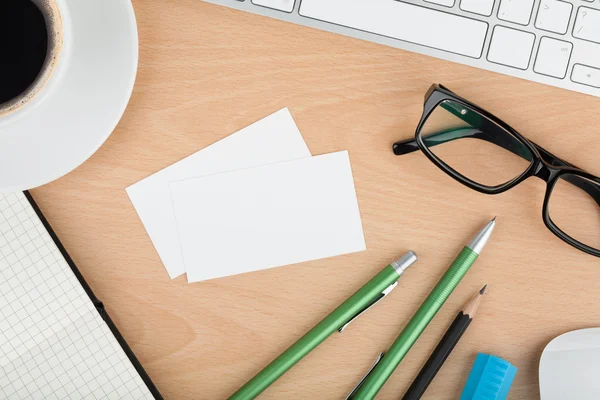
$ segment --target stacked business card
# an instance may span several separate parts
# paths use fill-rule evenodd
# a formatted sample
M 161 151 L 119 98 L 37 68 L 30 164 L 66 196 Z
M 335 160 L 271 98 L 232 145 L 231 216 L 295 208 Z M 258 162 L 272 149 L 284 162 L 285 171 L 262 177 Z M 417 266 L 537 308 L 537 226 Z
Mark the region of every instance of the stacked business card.
M 365 250 L 365 243 L 349 157 L 346 151 L 312 157 L 288 109 L 283 109 L 160 171 L 127 188 L 127 192 L 171 279 L 185 273 L 190 283 Z

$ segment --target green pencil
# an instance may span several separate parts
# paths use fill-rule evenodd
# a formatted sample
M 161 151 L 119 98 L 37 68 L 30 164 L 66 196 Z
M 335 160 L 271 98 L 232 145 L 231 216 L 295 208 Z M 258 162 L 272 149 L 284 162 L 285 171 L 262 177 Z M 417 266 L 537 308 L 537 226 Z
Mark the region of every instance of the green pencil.
M 386 296 L 397 284 L 398 280 L 405 270 L 417 261 L 416 253 L 410 251 L 386 267 L 378 274 L 290 347 L 230 397 L 229 400 L 249 400 L 255 398 L 317 346 L 336 331 L 341 332 L 348 324 Z
M 494 217 L 478 234 L 469 245 L 464 248 L 431 292 L 424 302 L 386 353 L 348 397 L 353 400 L 373 400 L 377 394 L 436 314 L 479 256 L 494 229 L 496 221 Z

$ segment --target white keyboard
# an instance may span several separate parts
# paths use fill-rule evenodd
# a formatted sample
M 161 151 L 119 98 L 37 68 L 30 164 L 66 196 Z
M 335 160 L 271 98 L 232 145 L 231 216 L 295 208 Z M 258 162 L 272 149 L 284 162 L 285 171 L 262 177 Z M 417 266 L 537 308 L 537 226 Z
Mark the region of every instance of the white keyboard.
M 600 97 L 600 0 L 369 0 L 205 0 L 205 1 L 312 27 L 346 35 L 538 82 Z

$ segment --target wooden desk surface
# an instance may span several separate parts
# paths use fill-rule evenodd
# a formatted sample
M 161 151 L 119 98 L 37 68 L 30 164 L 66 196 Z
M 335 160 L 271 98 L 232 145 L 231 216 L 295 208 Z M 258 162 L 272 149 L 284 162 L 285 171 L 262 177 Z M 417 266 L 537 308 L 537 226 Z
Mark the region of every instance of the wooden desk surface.
M 342 399 L 381 352 L 388 347 L 462 246 L 491 216 L 498 215 L 499 223 L 493 241 L 380 393 L 379 400 L 399 398 L 466 299 L 486 282 L 490 287 L 479 316 L 426 394 L 425 399 L 457 399 L 477 352 L 490 352 L 507 359 L 520 368 L 509 399 L 538 399 L 538 364 L 543 348 L 553 337 L 573 329 L 599 326 L 600 262 L 556 239 L 542 224 L 541 210 L 545 186 L 541 180 L 530 179 L 508 193 L 497 196 L 480 195 L 455 182 L 418 153 L 400 158 L 393 156 L 389 147 L 395 140 L 412 136 L 422 108 L 424 94 L 432 82 L 442 83 L 504 119 L 528 137 L 561 156 L 599 175 L 599 99 L 365 42 L 226 9 L 197 0 L 134 0 L 140 35 L 140 66 L 133 97 L 121 122 L 106 144 L 78 170 L 32 193 L 97 295 L 105 302 L 112 317 L 166 399 L 224 399 L 390 261 L 410 248 L 420 255 L 419 265 L 410 271 L 393 294 L 341 334 L 330 338 L 263 394 L 262 399 Z M 183 276 L 171 282 L 124 190 L 129 185 L 283 107 L 289 107 L 313 155 L 349 149 L 368 248 L 365 252 L 190 285 Z

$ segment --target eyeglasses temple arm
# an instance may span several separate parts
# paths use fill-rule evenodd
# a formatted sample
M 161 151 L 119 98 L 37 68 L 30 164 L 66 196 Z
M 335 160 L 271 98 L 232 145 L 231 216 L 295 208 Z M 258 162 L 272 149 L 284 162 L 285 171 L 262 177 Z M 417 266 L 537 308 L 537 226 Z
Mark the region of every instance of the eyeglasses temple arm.
M 399 141 L 393 144 L 393 151 L 395 155 L 402 155 L 411 153 L 420 150 L 416 140 L 414 139 L 406 139 L 408 140 Z
M 531 155 L 518 151 L 521 149 L 514 146 L 514 142 L 510 140 L 502 140 L 502 135 L 491 135 L 485 134 L 478 129 L 472 128 L 458 128 L 430 134 L 426 136 L 427 140 L 427 146 L 431 147 L 464 138 L 474 138 L 483 140 L 497 145 L 506 149 L 528 161 L 531 161 Z M 588 194 L 600 205 L 600 185 L 596 185 L 583 178 L 576 175 L 565 175 L 563 179 L 584 191 Z M 411 153 L 420 149 L 415 139 L 410 139 L 394 143 L 393 148 L 394 154 L 401 155 Z M 538 145 L 533 143 L 536 148 L 544 160 L 552 165 L 557 166 L 576 167 L 560 159 Z
M 520 146 L 515 146 L 515 141 L 508 139 L 504 130 L 478 113 L 471 110 L 457 102 L 443 101 L 438 105 L 456 117 L 456 118 L 465 122 L 470 126 L 467 128 L 456 128 L 430 134 L 426 136 L 428 141 L 428 147 L 462 138 L 475 138 L 482 139 L 502 147 L 512 152 L 529 161 L 533 161 L 529 152 L 522 152 Z M 418 146 L 416 142 L 411 140 L 394 143 L 393 150 L 396 155 L 406 154 L 418 150 Z M 432 91 L 436 89 L 436 84 L 429 90 L 426 100 Z M 433 141 L 437 143 L 430 143 Z
M 531 162 L 530 154 L 523 152 L 519 147 L 515 146 L 513 141 L 509 140 L 503 140 L 503 135 L 497 134 L 491 135 L 483 133 L 480 129 L 470 127 L 466 128 L 456 128 L 447 130 L 426 135 L 427 143 L 427 147 L 432 147 L 459 139 L 470 138 L 480 139 L 495 144 L 512 152 Z M 407 154 L 419 150 L 419 146 L 414 138 L 394 143 L 393 148 L 394 154 L 399 155 Z M 506 134 L 503 130 L 501 134 Z

